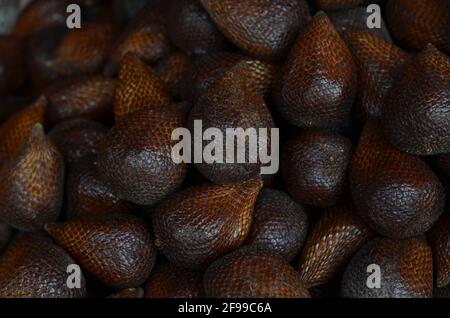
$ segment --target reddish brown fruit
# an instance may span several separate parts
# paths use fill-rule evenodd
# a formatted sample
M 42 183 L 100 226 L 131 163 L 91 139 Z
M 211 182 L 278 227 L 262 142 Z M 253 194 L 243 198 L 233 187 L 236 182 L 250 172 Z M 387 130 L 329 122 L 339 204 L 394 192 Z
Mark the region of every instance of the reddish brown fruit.
M 248 244 L 259 248 L 275 252 L 283 256 L 289 261 L 296 257 L 301 249 L 306 238 L 308 227 L 308 219 L 303 207 L 295 202 L 285 193 L 277 190 L 269 189 L 263 189 L 260 193 L 257 199 L 254 210 L 252 224 L 249 235 Z
M 31 105 L 14 115 L 0 126 L 0 163 L 10 160 L 14 157 L 19 148 L 29 135 L 32 127 L 37 123 L 43 123 L 44 119 L 44 114 L 47 103 L 46 97 L 42 96 Z
M 79 118 L 75 118 L 63 122 L 54 127 L 49 133 L 48 135 L 50 139 L 57 147 L 62 154 L 67 164 L 71 165 L 87 156 L 96 155 L 98 144 L 103 140 L 108 130 L 108 128 L 102 124 L 89 119 Z
M 204 297 L 204 292 L 203 288 L 202 275 L 198 273 L 176 267 L 168 262 L 163 262 L 157 265 L 145 285 L 145 291 L 144 298 L 200 298 Z
M 276 106 L 285 119 L 292 124 L 302 127 L 339 127 L 348 119 L 350 111 L 356 92 L 356 67 L 353 61 L 351 53 L 325 13 L 321 12 L 316 15 L 308 26 L 299 36 L 287 59 L 275 94 Z
M 22 10 L 16 22 L 13 34 L 17 36 L 22 36 L 26 37 L 51 27 L 60 26 L 65 26 L 67 17 L 66 8 L 72 2 L 68 0 L 33 0 Z
M 340 273 L 355 253 L 372 237 L 373 233 L 353 212 L 351 208 L 346 206 L 337 206 L 327 210 L 319 219 L 317 224 L 313 227 L 312 231 L 302 252 L 299 269 L 301 275 L 304 283 L 307 288 L 318 286 L 328 283 Z
M 329 207 L 335 205 L 343 196 L 347 187 L 347 172 L 351 157 L 352 147 L 351 141 L 347 138 L 336 133 L 321 131 L 305 131 L 286 142 L 282 154 L 282 172 L 284 183 L 288 192 L 294 200 L 300 203 L 321 207 Z
M 67 31 L 62 38 L 61 41 L 54 51 L 54 57 L 53 66 L 57 73 L 64 76 L 71 76 L 81 74 L 98 72 L 102 68 L 105 61 L 110 43 L 114 37 L 115 29 L 114 24 L 105 22 L 103 23 L 85 23 L 81 29 L 72 29 Z
M 45 94 L 48 98 L 49 104 L 46 115 L 46 118 L 49 125 L 53 125 L 68 119 L 80 117 L 102 120 L 112 117 L 112 107 L 114 98 L 114 94 L 116 86 L 116 80 L 99 75 L 85 75 L 87 76 L 73 77 L 60 81 L 58 81 L 46 89 Z
M 30 234 L 23 234 L 18 238 L 13 241 L 5 252 L 0 262 L 0 298 L 80 298 L 86 296 L 86 289 L 84 277 L 81 275 L 80 288 L 69 288 L 67 285 L 68 276 L 67 271 L 69 265 L 76 264 L 74 260 L 60 247 L 52 243 L 49 238 L 41 234 Z
M 438 288 L 440 288 L 450 284 L 450 206 L 446 211 L 441 217 L 433 227 L 430 233 L 430 243 L 433 251 L 435 272 L 436 278 L 436 284 Z
M 363 0 L 313 0 L 313 1 L 318 9 L 323 10 L 329 10 L 346 9 L 354 7 L 359 5 L 365 1 Z
M 13 230 L 10 226 L 6 224 L 0 223 L 0 252 L 2 252 L 2 251 L 8 244 L 12 235 Z
M 45 228 L 52 238 L 72 256 L 82 268 L 96 277 L 109 286 L 119 289 L 139 286 L 147 279 L 154 264 L 156 256 L 156 250 L 153 244 L 152 236 L 144 222 L 137 218 L 124 214 L 89 218 L 68 221 L 64 223 L 54 223 L 46 224 Z
M 341 292 L 343 297 L 350 298 L 431 298 L 433 289 L 433 266 L 431 249 L 424 238 L 414 238 L 397 240 L 385 238 L 376 238 L 365 245 L 353 258 L 347 267 L 341 283 Z M 381 272 L 381 284 L 380 288 L 371 288 L 367 285 L 368 277 L 368 267 L 373 264 L 378 265 Z
M 130 52 L 134 54 L 143 61 L 149 63 L 153 63 L 165 55 L 170 51 L 170 45 L 166 33 L 164 19 L 164 14 L 150 2 L 146 7 L 142 9 L 139 13 L 127 26 L 115 42 L 109 56 L 108 64 L 105 69 L 105 74 L 113 74 L 117 72 L 124 56 Z
M 401 43 L 413 49 L 420 50 L 424 48 L 428 43 L 432 43 L 437 47 L 445 52 L 450 53 L 450 3 L 446 0 L 389 0 L 386 9 L 387 19 L 393 36 Z
M 161 79 L 170 92 L 170 95 L 176 98 L 180 97 L 180 83 L 188 69 L 191 63 L 191 57 L 188 55 L 180 51 L 177 51 L 166 57 L 157 62 L 154 66 L 154 71 Z
M 300 275 L 289 264 L 284 258 L 273 252 L 244 247 L 214 262 L 207 270 L 204 277 L 204 284 L 207 297 L 214 298 L 309 298 L 309 293 L 304 287 Z
M 169 4 L 168 13 L 168 33 L 174 45 L 188 53 L 199 54 L 203 54 L 226 49 L 228 45 L 224 36 L 218 30 L 206 11 L 203 8 L 199 0 L 174 0 Z
M 358 80 L 357 109 L 358 114 L 363 121 L 367 118 L 373 117 L 377 118 L 381 117 L 383 104 L 385 99 L 393 85 L 395 80 L 398 76 L 398 74 L 409 57 L 407 53 L 401 49 L 385 41 L 379 37 L 371 33 L 365 32 L 348 32 L 348 42 L 353 54 L 354 60 L 357 67 Z
M 262 59 L 275 60 L 282 59 L 287 53 L 295 39 L 297 32 L 309 22 L 310 18 L 309 9 L 307 3 L 302 0 L 248 0 L 244 1 L 222 0 L 200 0 L 206 10 L 224 35 L 233 43 L 244 51 L 251 55 Z
M 186 268 L 197 269 L 203 268 L 216 259 L 238 248 L 246 239 L 250 229 L 255 200 L 262 186 L 262 180 L 251 180 L 242 183 L 231 185 L 218 185 L 206 184 L 190 188 L 175 194 L 160 204 L 152 215 L 152 221 L 158 246 L 171 262 L 175 265 Z
M 143 296 L 144 292 L 142 288 L 138 287 L 140 288 L 132 288 L 124 289 L 118 292 L 113 294 L 106 298 L 111 298 L 130 299 L 143 298 Z
M 359 143 L 352 159 L 350 174 L 351 191 L 356 212 L 361 216 L 368 225 L 384 236 L 399 238 L 410 237 L 423 233 L 428 230 L 439 217 L 443 210 L 445 198 L 444 190 L 439 180 L 427 165 L 418 157 L 401 152 L 389 144 L 384 138 L 378 123 L 374 121 L 368 123 L 361 134 Z
M 62 205 L 64 177 L 64 162 L 61 154 L 45 135 L 42 125 L 36 124 L 32 129 L 28 140 L 22 145 L 14 159 L 6 163 L 0 171 L 0 198 L 0 217 L 2 221 L 22 231 L 32 231 L 39 230 L 47 222 L 51 222 L 57 219 Z
M 227 128 L 256 129 L 257 132 L 259 128 L 268 129 L 267 138 L 258 142 L 257 150 L 258 154 L 262 147 L 271 147 L 270 128 L 274 128 L 274 122 L 261 93 L 259 93 L 257 76 L 261 74 L 257 71 L 262 66 L 262 82 L 270 77 L 269 72 L 264 71 L 264 65 L 257 65 L 250 61 L 245 61 L 239 63 L 229 70 L 223 77 L 212 84 L 205 94 L 201 96 L 197 103 L 193 108 L 189 117 L 189 125 L 192 136 L 196 120 L 202 120 L 202 129 L 205 130 L 211 127 L 220 129 L 225 137 Z M 215 183 L 226 184 L 240 182 L 260 175 L 262 165 L 258 158 L 253 164 L 247 159 L 246 163 L 231 163 L 224 162 L 230 155 L 227 151 L 227 147 L 223 147 L 223 163 L 216 162 L 212 163 L 203 162 L 196 164 L 197 169 L 206 177 Z M 247 143 L 245 150 L 246 158 L 249 158 L 249 147 Z M 233 156 L 237 156 L 239 151 L 235 145 L 233 149 Z M 207 146 L 211 141 L 203 141 L 203 147 Z
M 119 121 L 128 114 L 143 108 L 156 108 L 169 105 L 174 102 L 168 93 L 164 83 L 152 69 L 143 62 L 134 54 L 128 53 L 122 61 L 117 88 L 115 93 L 114 110 L 115 120 Z
M 157 109 L 147 108 L 134 112 L 117 123 L 109 132 L 99 148 L 99 171 L 102 176 L 120 198 L 142 205 L 153 205 L 178 189 L 184 180 L 187 170 L 186 163 L 176 164 L 171 157 L 172 148 L 177 142 L 171 139 L 172 133 L 176 128 L 183 127 L 189 106 L 186 102 L 174 105 Z
M 96 215 L 100 215 L 135 212 L 136 207 L 131 203 L 120 199 L 113 191 L 100 177 L 97 168 L 96 158 L 89 156 L 78 162 L 71 170 L 68 175 L 68 179 L 66 184 L 67 202 L 67 216 L 71 219 L 91 216 Z
M 16 91 L 23 83 L 25 79 L 25 75 L 23 50 L 24 44 L 22 40 L 11 36 L 0 36 L 0 96 L 6 95 L 10 95 Z
M 429 44 L 422 52 L 418 54 L 412 62 L 405 66 L 401 76 L 395 83 L 386 101 L 383 111 L 383 127 L 386 138 L 395 146 L 403 151 L 418 155 L 431 155 L 450 152 L 450 58 Z

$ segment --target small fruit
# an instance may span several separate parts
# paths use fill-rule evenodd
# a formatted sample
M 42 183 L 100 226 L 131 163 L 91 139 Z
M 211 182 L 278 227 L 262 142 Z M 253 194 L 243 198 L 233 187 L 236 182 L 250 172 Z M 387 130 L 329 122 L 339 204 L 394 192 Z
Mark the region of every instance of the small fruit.
M 289 261 L 296 257 L 301 249 L 306 238 L 308 227 L 308 219 L 304 208 L 291 199 L 286 193 L 277 190 L 269 189 L 263 189 L 260 193 L 255 204 L 252 224 L 247 243 L 259 248 L 275 252 L 283 256 Z
M 329 207 L 335 205 L 344 196 L 347 185 L 347 172 L 352 153 L 352 145 L 349 139 L 336 133 L 321 131 L 304 131 L 287 141 L 283 148 L 282 155 L 282 173 L 285 186 L 288 192 L 294 200 L 300 203 L 320 207 Z
M 35 231 L 41 229 L 45 223 L 55 221 L 58 217 L 62 205 L 63 197 L 64 171 L 64 161 L 61 154 L 45 135 L 42 125 L 37 123 L 32 129 L 28 138 L 20 148 L 15 158 L 3 165 L 0 171 L 0 198 L 0 220 L 22 231 Z
M 157 62 L 154 66 L 154 70 L 156 74 L 160 77 L 169 91 L 170 95 L 176 98 L 180 98 L 180 84 L 192 61 L 192 57 L 180 51 L 177 51 L 173 53 Z
M 99 147 L 98 156 L 98 165 L 101 176 L 119 197 L 140 205 L 151 205 L 160 201 L 178 189 L 184 180 L 188 168 L 185 163 L 177 164 L 172 160 L 171 151 L 176 142 L 171 139 L 172 133 L 176 128 L 183 127 L 189 106 L 186 102 L 178 104 L 156 109 L 146 108 L 133 112 L 117 123 L 109 132 Z
M 22 234 L 10 244 L 0 261 L 0 298 L 82 298 L 86 296 L 86 287 L 83 275 L 80 278 L 80 288 L 69 288 L 67 285 L 68 276 L 67 271 L 69 265 L 76 264 L 74 260 L 60 247 L 52 243 L 50 239 L 42 234 L 29 233 L 27 234 Z
M 325 13 L 319 12 L 314 17 L 312 21 L 298 37 L 286 61 L 275 92 L 275 101 L 278 110 L 289 123 L 302 127 L 329 127 L 333 128 L 341 126 L 348 119 L 353 101 L 356 93 L 356 68 L 351 54 L 344 42 Z
M 207 270 L 204 277 L 204 284 L 206 296 L 212 298 L 309 298 L 309 293 L 304 287 L 300 275 L 289 264 L 283 257 L 274 252 L 252 248 L 244 247 L 215 261 Z
M 250 180 L 245 182 L 232 185 L 221 185 L 205 184 L 193 187 L 175 194 L 161 203 L 152 214 L 152 222 L 155 233 L 157 245 L 172 264 L 189 269 L 203 269 L 216 259 L 238 248 L 247 238 L 250 229 L 255 200 L 262 186 L 262 180 Z
M 59 245 L 65 249 L 77 262 L 82 268 L 96 277 L 109 286 L 119 289 L 135 287 L 139 286 L 147 279 L 154 264 L 156 256 L 156 250 L 153 244 L 152 236 L 144 222 L 136 217 L 122 214 L 102 216 L 72 220 L 62 223 L 49 223 L 45 225 L 45 229 L 55 241 Z
M 402 239 L 376 238 L 366 244 L 353 258 L 348 265 L 342 279 L 341 288 L 342 296 L 348 298 L 431 298 L 433 290 L 433 272 L 432 255 L 431 250 L 424 238 L 418 237 L 419 238 Z M 368 277 L 371 273 L 374 275 L 379 273 L 381 281 L 379 288 L 371 288 L 367 285 Z M 368 270 L 375 265 L 379 266 L 378 271 L 373 269 L 369 273 Z M 376 282 L 376 278 L 371 281 Z

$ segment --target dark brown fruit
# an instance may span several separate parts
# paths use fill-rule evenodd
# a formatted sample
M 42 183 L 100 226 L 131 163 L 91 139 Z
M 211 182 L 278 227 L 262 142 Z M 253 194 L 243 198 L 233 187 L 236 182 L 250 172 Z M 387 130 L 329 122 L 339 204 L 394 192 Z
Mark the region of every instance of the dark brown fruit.
M 25 79 L 24 59 L 23 52 L 24 44 L 22 40 L 11 36 L 0 36 L 0 96 L 10 95 L 16 91 L 23 83 Z
M 445 287 L 441 288 L 435 288 L 434 291 L 434 298 L 441 298 L 450 299 L 450 284 Z
M 132 288 L 124 289 L 118 292 L 113 294 L 106 298 L 111 298 L 130 299 L 143 298 L 143 296 L 144 292 L 142 288 L 138 287 L 139 288 Z
M 261 249 L 264 249 L 275 252 L 283 256 L 289 261 L 296 257 L 301 249 L 306 238 L 308 227 L 308 219 L 303 207 L 295 202 L 285 193 L 277 190 L 269 189 L 263 189 L 258 196 L 255 206 L 253 216 L 253 220 L 249 235 L 248 244 L 256 246 Z
M 207 270 L 204 277 L 204 284 L 207 297 L 214 298 L 309 298 L 309 293 L 304 287 L 299 273 L 295 271 L 283 257 L 273 252 L 244 247 L 214 262 Z
M 22 231 L 33 231 L 41 229 L 45 223 L 55 221 L 58 217 L 62 205 L 64 177 L 64 164 L 63 157 L 54 145 L 46 137 L 41 124 L 36 124 L 32 129 L 29 137 L 19 150 L 15 158 L 4 165 L 0 171 L 0 198 L 0 220 Z
M 282 172 L 284 183 L 288 192 L 294 200 L 300 203 L 321 207 L 329 207 L 335 205 L 343 196 L 347 187 L 347 170 L 351 159 L 352 145 L 349 139 L 336 133 L 321 131 L 305 131 L 287 141 L 283 148 L 282 157 Z
M 152 222 L 157 244 L 162 251 L 173 264 L 184 268 L 199 269 L 204 268 L 216 259 L 238 248 L 247 238 L 250 228 L 255 200 L 262 186 L 262 180 L 251 180 L 242 183 L 231 185 L 218 185 L 206 184 L 190 188 L 175 194 L 160 204 L 152 215 Z
M 383 111 L 383 127 L 386 138 L 399 149 L 417 155 L 431 155 L 450 152 L 450 58 L 429 44 L 422 52 L 418 54 L 412 62 L 406 65 L 400 78 L 395 83 L 386 101 Z
M 46 115 L 46 118 L 49 125 L 53 125 L 68 119 L 80 117 L 102 120 L 112 117 L 112 108 L 116 84 L 116 80 L 99 75 L 87 75 L 78 77 L 72 77 L 61 81 L 57 81 L 46 89 L 45 94 L 48 98 L 49 104 Z
M 136 207 L 131 203 L 120 199 L 106 183 L 100 178 L 95 157 L 89 156 L 81 160 L 73 166 L 69 173 L 66 185 L 67 207 L 67 216 L 71 219 L 91 216 L 96 215 L 100 215 L 135 212 Z
M 78 263 L 82 268 L 96 277 L 109 286 L 120 289 L 140 286 L 147 279 L 154 264 L 156 256 L 156 250 L 153 244 L 152 236 L 144 222 L 135 217 L 122 214 L 72 220 L 62 223 L 54 223 L 46 224 L 45 229 L 55 241 L 59 245 L 65 249 Z
M 128 114 L 146 107 L 155 108 L 171 105 L 173 101 L 168 92 L 164 83 L 153 70 L 132 53 L 128 53 L 122 61 L 117 88 L 115 93 L 114 110 L 115 120 L 119 121 Z
M 60 26 L 65 26 L 67 17 L 66 8 L 72 2 L 68 0 L 33 0 L 22 10 L 16 22 L 13 34 L 17 36 L 22 36 L 26 37 L 51 27 Z
M 83 118 L 75 118 L 64 121 L 57 125 L 50 131 L 48 135 L 50 139 L 57 147 L 62 154 L 67 164 L 71 165 L 82 159 L 84 157 L 94 155 L 96 154 L 98 145 L 104 138 L 108 130 L 108 128 L 102 124 L 92 120 Z
M 289 123 L 302 127 L 339 127 L 348 119 L 350 111 L 356 92 L 356 67 L 353 61 L 352 56 L 346 45 L 325 13 L 321 12 L 314 17 L 312 21 L 298 37 L 284 66 L 275 95 L 277 109 Z
M 446 153 L 448 154 L 443 154 L 439 155 L 436 157 L 436 161 L 437 165 L 441 171 L 445 173 L 448 176 L 450 176 L 450 153 Z
M 0 252 L 2 252 L 2 251 L 8 244 L 12 235 L 13 230 L 10 226 L 6 224 L 0 223 Z
M 397 240 L 385 238 L 376 238 L 365 245 L 353 258 L 347 267 L 341 283 L 341 292 L 343 297 L 350 298 L 431 298 L 433 289 L 433 266 L 431 249 L 424 238 L 414 238 Z M 373 264 L 378 265 L 381 273 L 381 284 L 380 288 L 370 288 L 367 286 L 368 278 L 374 270 L 368 272 L 368 266 Z
M 344 269 L 346 265 L 353 256 L 372 236 L 373 232 L 355 215 L 350 207 L 341 205 L 329 209 L 319 218 L 318 222 L 312 229 L 302 253 L 299 269 L 301 275 L 304 283 L 307 288 L 313 287 L 329 283 L 333 279 Z
M 141 9 L 145 7 L 145 5 L 150 1 L 148 0 L 129 0 L 125 1 L 121 0 L 113 0 L 113 4 L 114 12 L 115 16 L 121 21 L 127 21 L 135 17 Z
M 130 52 L 134 54 L 143 61 L 149 63 L 153 63 L 165 55 L 170 51 L 170 47 L 166 32 L 164 20 L 164 13 L 150 1 L 149 4 L 141 10 L 137 16 L 128 24 L 117 39 L 113 44 L 105 71 L 106 74 L 113 74 L 117 72 L 124 56 Z
M 382 38 L 388 43 L 392 43 L 392 39 L 388 29 L 382 16 L 381 18 L 381 28 L 368 28 L 367 22 L 372 13 L 367 11 L 367 7 L 366 6 L 362 7 L 357 7 L 349 9 L 334 11 L 328 13 L 331 21 L 332 21 L 336 29 L 345 40 L 347 32 L 359 31 L 366 32 L 377 35 Z M 375 1 L 371 0 L 372 4 Z
M 116 124 L 108 133 L 104 141 L 99 147 L 98 158 L 100 174 L 120 198 L 142 205 L 153 205 L 178 189 L 184 180 L 187 170 L 186 163 L 176 164 L 171 157 L 172 148 L 177 142 L 170 139 L 175 128 L 183 127 L 189 106 L 186 102 L 178 104 L 157 109 L 147 108 L 134 112 Z
M 440 288 L 450 284 L 450 206 L 448 206 L 446 214 L 445 212 L 433 227 L 430 233 L 430 243 L 433 251 L 436 282 L 436 286 Z
M 169 91 L 171 96 L 178 98 L 180 97 L 180 83 L 188 69 L 191 64 L 191 60 L 192 60 L 190 56 L 180 51 L 177 51 L 157 62 L 154 66 L 154 71 L 161 79 L 165 84 Z
M 145 286 L 145 291 L 144 298 L 199 298 L 204 297 L 203 283 L 201 274 L 176 267 L 168 262 L 162 262 L 156 266 Z
M 271 60 L 275 60 L 282 59 L 287 53 L 294 41 L 298 31 L 304 27 L 310 20 L 309 8 L 305 0 L 247 0 L 243 1 L 223 0 L 200 0 L 206 10 L 224 35 L 233 43 L 244 51 L 251 55 L 262 59 Z
M 64 76 L 71 76 L 79 74 L 94 73 L 100 71 L 104 64 L 109 46 L 115 35 L 115 28 L 113 24 L 108 22 L 100 23 L 90 22 L 92 23 L 85 23 L 81 29 L 71 29 L 66 32 L 59 43 L 54 52 L 54 57 L 53 66 L 57 73 Z
M 364 2 L 364 0 L 313 0 L 314 5 L 315 4 L 318 9 L 325 10 L 330 10 L 345 9 L 354 7 Z
M 48 237 L 40 234 L 22 234 L 22 236 L 13 241 L 5 252 L 0 263 L 0 298 L 78 298 L 86 296 L 86 289 L 84 277 L 81 275 L 81 288 L 67 288 L 67 282 L 70 274 L 66 273 L 69 265 L 75 264 L 75 261 L 60 247 L 52 243 Z
M 387 19 L 393 36 L 401 43 L 413 49 L 420 50 L 424 48 L 428 43 L 432 43 L 441 50 L 448 53 L 450 52 L 450 3 L 446 0 L 389 0 L 386 9 Z
M 11 117 L 0 126 L 0 163 L 10 160 L 14 157 L 19 148 L 29 135 L 32 127 L 37 123 L 43 123 L 45 109 L 47 105 L 47 101 L 45 97 L 41 96 L 34 103 Z
M 385 99 L 393 85 L 395 80 L 398 76 L 399 72 L 409 57 L 407 53 L 401 49 L 385 41 L 376 35 L 366 32 L 349 32 L 347 39 L 357 67 L 358 80 L 357 111 L 361 119 L 373 117 L 377 118 L 381 117 L 383 104 Z
M 201 96 L 197 103 L 193 108 L 189 117 L 189 126 L 193 137 L 195 120 L 201 120 L 203 131 L 209 128 L 218 128 L 226 137 L 226 128 L 255 129 L 257 133 L 260 128 L 267 129 L 267 138 L 258 141 L 257 150 L 259 154 L 260 149 L 270 148 L 271 142 L 271 130 L 275 125 L 263 97 L 255 85 L 258 85 L 257 74 L 262 71 L 262 79 L 271 78 L 265 65 L 256 65 L 249 61 L 239 63 L 229 70 L 223 77 L 212 84 L 205 94 Z M 197 169 L 206 177 L 215 183 L 222 184 L 228 184 L 243 181 L 260 175 L 262 163 L 258 158 L 249 158 L 250 149 L 247 142 L 245 149 L 246 163 L 237 163 L 237 156 L 243 154 L 239 153 L 236 144 L 232 150 L 234 154 L 234 163 L 230 163 L 223 159 L 231 157 L 226 146 L 223 150 L 222 162 L 208 163 L 204 161 L 196 164 Z M 212 141 L 203 141 L 204 148 Z M 225 146 L 225 137 L 223 143 L 218 146 Z
M 199 0 L 174 0 L 170 2 L 168 12 L 168 33 L 174 45 L 188 53 L 199 54 L 203 54 L 215 51 L 220 51 L 228 47 L 226 40 L 216 27 L 206 11 L 203 8 Z
M 385 236 L 399 238 L 410 237 L 423 233 L 428 230 L 439 217 L 443 210 L 445 201 L 444 190 L 439 180 L 427 165 L 418 157 L 401 152 L 389 144 L 384 138 L 378 123 L 374 121 L 368 123 L 361 134 L 359 143 L 353 157 L 350 172 L 351 191 L 356 211 L 364 220 L 368 224 L 379 233 Z

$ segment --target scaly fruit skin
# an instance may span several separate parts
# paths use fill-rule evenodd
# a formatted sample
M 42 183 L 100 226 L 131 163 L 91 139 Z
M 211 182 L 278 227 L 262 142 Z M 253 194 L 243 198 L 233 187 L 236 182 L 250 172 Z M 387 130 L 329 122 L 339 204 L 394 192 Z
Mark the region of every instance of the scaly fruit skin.
M 48 28 L 58 26 L 65 26 L 67 17 L 66 8 L 72 2 L 68 0 L 34 0 L 29 3 L 21 12 L 16 22 L 13 32 L 14 35 L 23 37 L 27 37 Z
M 13 230 L 10 226 L 6 224 L 0 223 L 0 252 L 7 246 L 10 240 Z
M 300 203 L 321 207 L 329 207 L 334 205 L 343 197 L 347 184 L 347 172 L 351 157 L 352 147 L 351 141 L 347 138 L 336 133 L 321 131 L 305 131 L 287 141 L 283 148 L 282 155 L 282 172 L 284 183 L 288 192 L 294 200 Z
M 64 223 L 52 223 L 46 224 L 45 229 L 55 241 L 59 245 L 65 249 L 78 263 L 82 268 L 96 277 L 109 286 L 120 289 L 136 287 L 142 284 L 148 277 L 156 259 L 156 250 L 154 246 L 152 236 L 144 222 L 134 216 L 116 214 L 118 215 L 99 216 L 68 221 Z
M 371 33 L 365 32 L 349 32 L 347 39 L 357 67 L 358 79 L 357 109 L 359 117 L 364 121 L 368 118 L 380 118 L 382 114 L 382 109 L 385 99 L 393 85 L 409 56 L 405 51 L 385 41 L 379 37 Z
M 58 217 L 62 205 L 64 180 L 64 161 L 61 154 L 45 135 L 42 125 L 36 124 L 32 129 L 28 140 L 22 145 L 15 158 L 4 165 L 0 171 L 0 195 L 2 199 L 0 203 L 0 219 L 6 223 L 22 231 L 35 231 L 41 229 L 45 223 L 55 221 Z
M 168 13 L 168 34 L 174 45 L 185 52 L 199 55 L 226 49 L 228 46 L 226 39 L 217 28 L 207 13 L 203 8 L 199 0 L 174 0 L 169 4 Z
M 417 238 L 401 239 L 375 238 L 364 246 L 353 258 L 348 265 L 342 279 L 341 288 L 342 296 L 346 298 L 431 298 L 433 290 L 433 262 L 431 249 L 423 237 L 415 237 Z M 377 272 L 368 272 L 369 265 L 379 265 L 381 284 L 380 288 L 368 288 L 367 283 L 370 275 L 374 275 Z
M 116 122 L 125 117 L 126 115 L 143 108 L 150 107 L 155 108 L 172 105 L 173 101 L 166 88 L 165 84 L 151 68 L 143 62 L 134 54 L 128 53 L 122 60 L 117 88 L 115 92 L 114 107 L 114 114 Z
M 72 165 L 79 161 L 86 156 L 91 156 L 96 154 L 98 145 L 103 139 L 108 131 L 107 127 L 100 123 L 89 119 L 81 118 L 75 118 L 64 121 L 57 125 L 49 132 L 48 136 L 50 139 L 62 154 L 67 165 Z
M 272 189 L 263 189 L 260 193 L 255 204 L 252 224 L 247 244 L 278 253 L 283 256 L 289 261 L 296 257 L 301 249 L 306 238 L 308 227 L 308 218 L 304 208 L 295 202 L 286 193 Z
M 181 98 L 181 93 L 180 84 L 192 62 L 191 56 L 181 51 L 176 51 L 164 58 L 163 58 L 157 62 L 154 66 L 154 71 L 161 79 L 165 84 L 168 89 L 171 96 L 175 98 Z
M 350 206 L 340 205 L 329 209 L 319 218 L 318 223 L 314 226 L 302 251 L 300 262 L 299 271 L 306 287 L 309 288 L 325 284 L 329 282 L 337 276 L 356 252 L 373 236 L 373 232 L 354 214 Z
M 202 274 L 179 268 L 165 261 L 156 266 L 145 285 L 145 291 L 144 298 L 204 298 L 204 291 L 203 287 Z
M 262 186 L 262 181 L 256 179 L 232 185 L 221 185 L 205 184 L 193 187 L 173 195 L 160 204 L 152 215 L 152 222 L 155 233 L 157 245 L 172 264 L 189 269 L 203 269 L 216 259 L 238 248 L 247 238 L 250 229 L 255 200 Z
M 450 205 L 445 212 L 433 227 L 429 233 L 429 240 L 433 251 L 436 282 L 437 287 L 440 288 L 450 284 Z
M 189 106 L 186 102 L 157 109 L 146 108 L 132 113 L 117 123 L 109 132 L 99 147 L 98 156 L 98 165 L 100 174 L 119 197 L 140 205 L 153 205 L 178 189 L 184 180 L 187 170 L 186 163 L 176 164 L 172 159 L 171 152 L 173 146 L 178 142 L 171 140 L 172 132 L 177 128 L 183 127 Z
M 10 36 L 0 36 L 0 67 L 1 71 L 0 76 L 0 96 L 13 94 L 22 84 L 25 79 L 25 74 L 23 54 L 24 42 L 20 39 Z
M 52 126 L 65 120 L 80 117 L 101 120 L 112 117 L 112 108 L 116 86 L 116 80 L 100 75 L 86 75 L 82 76 L 72 77 L 63 80 L 54 82 L 52 85 L 48 86 L 44 93 L 48 97 L 49 105 L 46 114 L 47 123 Z
M 45 110 L 47 105 L 47 101 L 45 97 L 41 96 L 31 105 L 25 108 L 11 117 L 0 126 L 0 163 L 2 163 L 13 159 L 20 146 L 28 137 L 33 126 L 37 123 L 43 123 Z
M 386 138 L 395 146 L 403 151 L 418 155 L 433 155 L 450 152 L 450 58 L 439 51 L 433 45 L 428 45 L 422 52 L 418 54 L 412 62 L 405 66 L 400 78 L 396 81 L 386 101 L 383 111 L 383 127 Z
M 0 262 L 0 298 L 80 298 L 86 296 L 86 290 L 85 281 L 83 275 L 81 277 L 81 288 L 71 288 L 67 287 L 67 282 L 69 275 L 67 271 L 68 266 L 76 263 L 64 250 L 55 244 L 47 237 L 41 234 L 29 233 L 22 235 L 13 241 L 5 252 Z
M 351 107 L 357 90 L 356 69 L 351 53 L 325 13 L 320 12 L 315 15 L 312 21 L 298 37 L 286 61 L 275 92 L 275 101 L 278 110 L 289 123 L 302 127 L 334 128 L 343 125 L 349 116 Z
M 420 50 L 424 48 L 428 43 L 431 43 L 448 54 L 450 51 L 450 29 L 449 25 L 450 17 L 450 3 L 446 0 L 389 0 L 386 9 L 387 20 L 393 35 L 399 42 L 413 49 Z
M 143 288 L 137 287 L 139 288 L 132 288 L 124 289 L 107 297 L 107 298 L 111 298 L 130 299 L 143 298 L 143 293 L 145 292 L 141 289 Z
M 346 9 L 354 7 L 359 5 L 365 1 L 363 0 L 313 0 L 313 1 L 318 9 L 323 10 L 329 10 Z
M 244 247 L 215 261 L 207 270 L 204 276 L 204 284 L 206 296 L 210 298 L 309 298 L 309 293 L 304 287 L 299 273 L 295 271 L 283 257 L 274 252 L 248 247 Z
M 225 0 L 200 0 L 203 6 L 209 14 L 223 34 L 233 43 L 247 53 L 258 58 L 266 60 L 279 60 L 284 58 L 295 39 L 297 32 L 305 26 L 310 20 L 309 8 L 306 2 L 302 0 L 247 0 L 243 1 Z
M 122 213 L 130 213 L 136 210 L 136 205 L 119 198 L 113 191 L 99 176 L 96 156 L 88 156 L 73 165 L 67 176 L 66 191 L 66 211 L 68 219 L 88 217 L 95 215 L 102 215 Z
M 426 164 L 418 157 L 399 151 L 387 142 L 384 138 L 378 122 L 370 121 L 366 125 L 362 133 L 356 150 L 353 156 L 350 171 L 351 192 L 356 211 L 363 219 L 369 225 L 381 235 L 390 237 L 399 238 L 411 237 L 426 232 L 439 217 L 443 211 L 445 202 L 445 195 L 443 187 L 438 178 Z
M 225 146 L 227 140 L 218 141 L 218 146 L 223 148 L 223 155 L 219 159 L 223 162 L 207 162 L 204 157 L 201 163 L 195 162 L 197 169 L 206 177 L 213 182 L 219 184 L 232 184 L 260 176 L 262 163 L 257 156 L 260 151 L 271 148 L 271 129 L 275 127 L 271 114 L 267 107 L 262 94 L 258 90 L 258 74 L 262 74 L 262 80 L 272 78 L 264 63 L 256 65 L 249 61 L 242 61 L 225 73 L 223 77 L 215 82 L 200 98 L 191 111 L 189 118 L 189 128 L 195 139 L 194 129 L 196 120 L 201 120 L 203 132 L 209 128 L 216 128 L 222 132 L 223 136 L 227 136 L 226 130 L 230 128 L 241 128 L 245 131 L 249 129 L 254 129 L 258 136 L 257 145 L 254 149 L 257 153 L 250 153 L 250 147 L 247 143 L 244 149 L 239 149 L 235 142 L 231 147 Z M 238 157 L 245 155 L 245 163 L 238 163 Z M 259 133 L 258 129 L 267 129 L 266 137 Z M 203 150 L 212 141 L 203 140 Z M 234 156 L 233 162 L 225 162 L 230 156 Z

